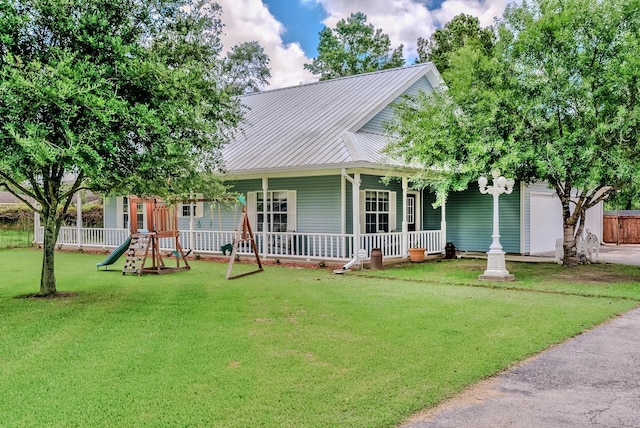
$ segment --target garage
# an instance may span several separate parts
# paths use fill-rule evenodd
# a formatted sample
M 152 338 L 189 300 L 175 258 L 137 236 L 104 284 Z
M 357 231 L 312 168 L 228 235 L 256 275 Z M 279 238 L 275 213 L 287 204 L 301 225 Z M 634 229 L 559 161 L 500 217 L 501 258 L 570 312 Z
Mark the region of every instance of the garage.
M 530 197 L 530 253 L 538 253 L 542 252 L 555 251 L 555 247 L 556 239 L 563 237 L 562 218 L 562 206 L 558 197 L 552 193 L 545 193 L 531 192 Z

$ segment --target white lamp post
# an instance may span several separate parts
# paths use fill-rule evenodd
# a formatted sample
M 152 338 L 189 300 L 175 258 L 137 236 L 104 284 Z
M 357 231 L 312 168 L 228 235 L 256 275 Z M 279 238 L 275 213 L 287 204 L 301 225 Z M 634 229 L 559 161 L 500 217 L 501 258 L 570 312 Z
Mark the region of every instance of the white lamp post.
M 505 255 L 499 240 L 499 204 L 498 199 L 501 193 L 511 194 L 515 180 L 506 178 L 500 175 L 500 171 L 496 169 L 492 171 L 493 181 L 493 185 L 487 186 L 488 182 L 487 178 L 482 176 L 478 179 L 479 189 L 482 194 L 489 194 L 493 195 L 493 232 L 492 236 L 493 240 L 488 253 L 487 268 L 483 274 L 478 276 L 482 280 L 507 281 L 511 281 L 515 279 L 514 275 L 510 274 L 506 268 Z

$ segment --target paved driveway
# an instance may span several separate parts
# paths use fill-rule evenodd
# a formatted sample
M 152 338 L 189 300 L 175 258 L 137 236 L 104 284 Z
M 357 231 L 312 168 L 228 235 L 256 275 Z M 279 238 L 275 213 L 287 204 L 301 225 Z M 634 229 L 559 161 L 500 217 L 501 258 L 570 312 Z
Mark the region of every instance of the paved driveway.
M 493 428 L 510 427 L 527 428 L 586 427 L 611 428 L 640 427 L 640 309 L 635 309 L 528 360 L 516 367 L 477 385 L 449 401 L 426 413 L 417 416 L 402 427 L 421 428 Z
M 616 263 L 640 266 L 640 245 L 627 244 L 623 245 L 607 244 L 600 246 L 600 259 L 610 263 Z

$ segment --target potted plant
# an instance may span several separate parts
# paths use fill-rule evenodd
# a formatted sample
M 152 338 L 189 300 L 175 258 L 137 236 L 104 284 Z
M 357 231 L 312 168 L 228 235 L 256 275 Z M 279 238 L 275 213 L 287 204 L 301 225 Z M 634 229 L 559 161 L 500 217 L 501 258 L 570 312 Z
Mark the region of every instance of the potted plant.
M 409 248 L 409 256 L 411 261 L 414 262 L 419 262 L 423 261 L 426 249 L 422 247 L 411 247 L 413 248 Z

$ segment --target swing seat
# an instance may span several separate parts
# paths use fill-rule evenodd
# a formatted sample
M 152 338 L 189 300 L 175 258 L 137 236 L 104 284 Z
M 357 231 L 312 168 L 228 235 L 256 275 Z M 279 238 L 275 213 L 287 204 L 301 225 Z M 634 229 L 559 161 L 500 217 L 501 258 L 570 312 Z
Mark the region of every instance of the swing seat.
M 175 250 L 173 250 L 172 253 L 176 258 L 178 258 L 182 257 L 182 256 L 179 251 Z M 192 251 L 192 249 L 189 249 L 188 251 L 184 253 L 184 257 L 190 256 L 189 255 Z
M 227 255 L 231 255 L 231 254 L 233 250 L 233 244 L 229 243 L 221 246 L 220 249 L 223 255 Z M 227 253 L 228 251 L 228 254 Z

